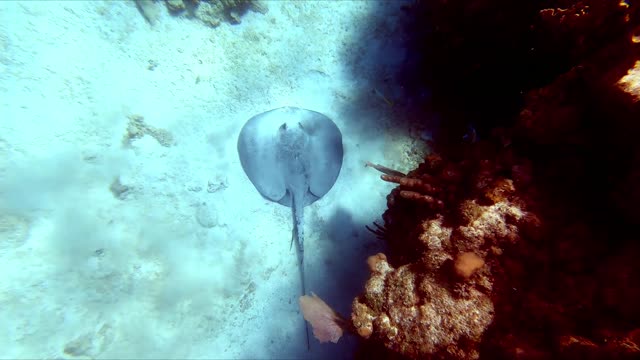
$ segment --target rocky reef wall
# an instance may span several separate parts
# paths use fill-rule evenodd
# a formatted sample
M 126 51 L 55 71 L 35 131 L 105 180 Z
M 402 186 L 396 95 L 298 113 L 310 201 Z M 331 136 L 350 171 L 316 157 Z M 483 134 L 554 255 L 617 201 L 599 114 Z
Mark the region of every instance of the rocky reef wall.
M 450 126 L 441 130 L 432 147 L 436 150 L 416 169 L 407 174 L 383 173 L 382 180 L 399 184 L 388 196 L 388 209 L 378 233 L 389 244 L 389 252 L 368 258 L 371 275 L 361 295 L 353 301 L 351 320 L 359 336 L 365 339 L 361 355 L 391 358 L 489 359 L 586 359 L 628 359 L 640 357 L 640 240 L 637 231 L 640 220 L 640 144 L 638 137 L 640 111 L 640 11 L 638 4 L 622 1 L 576 1 L 510 2 L 499 0 L 417 2 L 406 10 L 416 16 L 412 25 L 416 56 L 407 66 L 408 88 L 429 86 L 434 94 L 424 108 L 438 111 Z M 479 138 L 461 142 L 461 132 L 470 121 L 476 124 Z

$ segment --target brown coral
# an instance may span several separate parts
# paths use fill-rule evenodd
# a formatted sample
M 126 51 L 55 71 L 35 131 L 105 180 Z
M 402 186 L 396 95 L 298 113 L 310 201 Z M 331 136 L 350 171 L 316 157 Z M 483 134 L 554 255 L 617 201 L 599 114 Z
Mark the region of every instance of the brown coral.
M 391 175 L 381 175 L 381 179 L 388 182 L 392 182 L 401 185 L 401 189 L 398 194 L 403 198 L 420 202 L 421 202 L 435 209 L 441 209 L 444 205 L 443 201 L 433 196 L 436 196 L 442 191 L 432 183 L 430 183 L 428 177 L 420 179 L 403 176 Z
M 355 300 L 353 306 L 352 321 L 360 335 L 367 338 L 373 335 L 391 349 L 411 358 L 421 358 L 428 354 L 446 354 L 455 358 L 478 358 L 477 346 L 482 335 L 492 320 L 493 306 L 489 298 L 479 290 L 471 289 L 465 297 L 457 297 L 433 278 L 416 276 L 415 270 L 408 265 L 395 269 L 391 267 L 382 258 L 378 257 L 379 267 L 384 271 L 374 271 L 366 286 L 364 296 Z M 453 350 L 452 344 L 463 343 L 468 345 Z

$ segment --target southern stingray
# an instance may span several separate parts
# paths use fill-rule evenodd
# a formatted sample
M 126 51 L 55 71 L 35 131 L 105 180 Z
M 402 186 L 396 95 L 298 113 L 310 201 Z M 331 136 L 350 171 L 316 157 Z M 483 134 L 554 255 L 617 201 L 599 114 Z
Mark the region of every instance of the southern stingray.
M 343 149 L 341 132 L 333 121 L 323 114 L 310 110 L 292 107 L 283 107 L 259 114 L 250 118 L 241 130 L 238 141 L 238 152 L 243 169 L 260 194 L 266 199 L 292 208 L 293 228 L 291 241 L 296 243 L 302 292 L 305 296 L 303 208 L 319 199 L 331 189 L 337 178 L 341 168 L 343 159 Z

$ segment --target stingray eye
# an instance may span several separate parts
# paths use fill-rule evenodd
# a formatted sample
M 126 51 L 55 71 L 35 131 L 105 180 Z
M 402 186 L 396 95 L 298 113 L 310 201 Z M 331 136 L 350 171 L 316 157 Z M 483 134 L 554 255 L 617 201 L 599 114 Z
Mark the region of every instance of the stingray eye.
M 284 123 L 280 126 L 280 130 L 284 131 L 285 130 L 287 129 L 287 125 L 286 122 Z

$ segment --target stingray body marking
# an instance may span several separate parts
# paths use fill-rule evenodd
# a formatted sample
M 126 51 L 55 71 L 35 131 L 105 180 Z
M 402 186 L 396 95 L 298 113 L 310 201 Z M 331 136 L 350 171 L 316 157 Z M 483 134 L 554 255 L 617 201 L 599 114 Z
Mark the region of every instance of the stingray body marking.
M 335 123 L 325 115 L 314 111 L 292 107 L 283 107 L 259 114 L 249 119 L 242 128 L 238 140 L 238 152 L 242 166 L 249 179 L 264 198 L 292 208 L 292 218 L 293 222 L 292 239 L 296 244 L 300 273 L 302 291 L 305 295 L 303 211 L 304 207 L 318 200 L 330 190 L 339 175 L 343 159 L 342 135 Z

